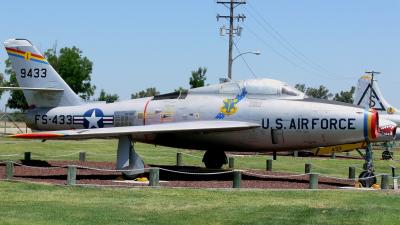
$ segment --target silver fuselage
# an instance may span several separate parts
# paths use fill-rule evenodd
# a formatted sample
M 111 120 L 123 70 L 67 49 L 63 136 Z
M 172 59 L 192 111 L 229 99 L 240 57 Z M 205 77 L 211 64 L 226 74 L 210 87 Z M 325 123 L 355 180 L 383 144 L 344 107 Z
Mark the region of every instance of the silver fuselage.
M 38 130 L 61 130 L 106 127 L 132 126 L 187 121 L 216 120 L 245 121 L 260 124 L 260 128 L 239 131 L 183 134 L 179 133 L 150 135 L 132 135 L 135 141 L 174 147 L 203 150 L 214 149 L 222 149 L 226 151 L 277 151 L 301 149 L 364 141 L 367 127 L 366 121 L 367 113 L 363 109 L 349 105 L 336 104 L 328 101 L 322 102 L 306 99 L 301 96 L 296 97 L 281 95 L 254 95 L 248 94 L 235 104 L 235 95 L 229 94 L 211 94 L 190 92 L 184 99 L 163 99 L 143 98 L 107 104 L 103 103 L 91 103 L 78 106 L 33 109 L 28 112 L 28 125 L 32 128 Z M 95 117 L 95 122 L 90 123 L 91 117 Z

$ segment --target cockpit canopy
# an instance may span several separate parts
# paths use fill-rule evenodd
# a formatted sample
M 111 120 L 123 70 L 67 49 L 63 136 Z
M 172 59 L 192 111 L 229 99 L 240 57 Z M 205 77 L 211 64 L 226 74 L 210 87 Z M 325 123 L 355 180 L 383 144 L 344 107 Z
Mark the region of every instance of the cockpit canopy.
M 241 90 L 246 89 L 248 96 L 291 96 L 304 97 L 304 93 L 303 93 L 283 82 L 277 80 L 269 79 L 255 79 L 239 81 L 223 83 L 221 84 L 208 86 L 189 90 L 189 94 L 195 94 L 199 93 L 204 94 L 238 94 Z

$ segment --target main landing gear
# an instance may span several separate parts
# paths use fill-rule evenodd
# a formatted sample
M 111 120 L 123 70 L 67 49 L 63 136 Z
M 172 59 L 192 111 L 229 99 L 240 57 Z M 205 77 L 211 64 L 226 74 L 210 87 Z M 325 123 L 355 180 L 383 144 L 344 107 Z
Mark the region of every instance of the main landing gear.
M 128 170 L 122 172 L 123 176 L 129 179 L 133 179 L 135 178 L 140 174 L 144 173 L 144 163 L 142 159 L 140 157 L 134 150 L 131 136 L 122 136 L 120 137 L 119 137 L 117 153 L 117 161 L 116 166 L 118 170 Z
M 225 164 L 227 164 L 227 159 L 226 155 L 224 151 L 216 150 L 207 150 L 204 155 L 203 158 L 202 162 L 205 164 L 206 168 L 213 169 L 220 169 Z
M 376 184 L 377 180 L 374 173 L 373 158 L 372 146 L 370 142 L 368 142 L 367 145 L 364 158 L 365 160 L 365 162 L 363 166 L 364 171 L 361 172 L 359 176 L 360 180 L 359 181 L 363 187 L 370 187 L 374 184 Z

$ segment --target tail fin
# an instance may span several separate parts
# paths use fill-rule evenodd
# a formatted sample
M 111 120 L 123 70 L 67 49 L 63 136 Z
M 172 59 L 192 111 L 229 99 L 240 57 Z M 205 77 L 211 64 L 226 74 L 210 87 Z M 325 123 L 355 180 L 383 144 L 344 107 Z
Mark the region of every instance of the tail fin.
M 27 40 L 22 39 L 9 39 L 4 42 L 5 47 L 11 61 L 13 69 L 14 69 L 18 83 L 22 90 L 29 106 L 32 107 L 48 107 L 65 106 L 80 105 L 82 101 L 78 95 L 76 95 L 38 50 Z M 45 89 L 54 90 L 60 90 L 58 91 L 48 91 Z
M 398 111 L 398 110 L 389 104 L 384 98 L 378 86 L 378 83 L 375 79 L 373 82 L 373 87 L 371 87 L 371 76 L 367 75 L 361 77 L 358 81 L 358 83 L 356 91 L 354 100 L 354 104 L 363 107 L 368 108 L 372 108 L 376 110 L 381 113 L 385 113 L 392 114 Z

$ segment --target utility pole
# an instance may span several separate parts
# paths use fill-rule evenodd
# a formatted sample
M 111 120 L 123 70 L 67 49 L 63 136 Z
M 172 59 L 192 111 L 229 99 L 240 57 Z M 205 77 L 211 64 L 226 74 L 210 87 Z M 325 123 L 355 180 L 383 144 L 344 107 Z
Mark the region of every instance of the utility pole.
M 366 74 L 370 74 L 371 76 L 371 80 L 370 84 L 371 86 L 370 90 L 369 103 L 369 108 L 372 108 L 373 107 L 372 100 L 373 88 L 374 76 L 375 74 L 379 75 L 380 73 L 381 72 L 371 71 L 367 71 Z
M 244 4 L 246 4 L 246 0 L 231 0 L 227 1 L 217 1 L 217 4 L 222 4 L 231 10 L 229 16 L 226 16 L 217 14 L 217 20 L 218 22 L 220 18 L 229 19 L 229 28 L 226 28 L 225 25 L 220 28 L 220 35 L 222 36 L 226 34 L 230 35 L 229 36 L 229 43 L 228 64 L 228 79 L 231 80 L 232 78 L 232 66 L 233 58 L 232 60 L 233 40 L 233 36 L 235 35 L 240 36 L 241 34 L 242 27 L 238 25 L 235 29 L 234 26 L 234 22 L 235 18 L 238 22 L 242 21 L 242 23 L 246 17 L 244 14 L 239 14 L 235 15 L 234 13 L 234 9 L 238 6 Z

